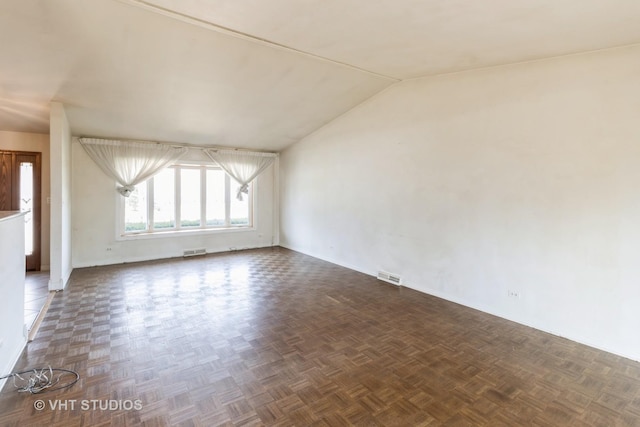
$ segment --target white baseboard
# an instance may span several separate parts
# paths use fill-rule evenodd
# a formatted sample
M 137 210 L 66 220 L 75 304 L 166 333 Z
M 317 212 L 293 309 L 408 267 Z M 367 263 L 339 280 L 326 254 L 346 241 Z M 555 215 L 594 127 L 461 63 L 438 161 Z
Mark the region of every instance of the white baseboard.
M 331 257 L 322 256 L 299 249 L 289 245 L 285 243 L 280 243 L 278 246 L 297 252 L 331 263 L 352 270 L 365 274 L 372 276 L 371 272 L 360 269 L 359 267 L 330 258 Z
M 0 371 L 0 376 L 8 375 L 13 372 L 15 366 L 18 360 L 22 354 L 27 343 L 26 336 L 23 342 L 14 350 L 14 354 L 9 360 L 6 366 L 4 366 L 2 371 Z M 8 379 L 0 380 L 0 389 L 1 391 L 5 384 Z
M 68 271 L 64 273 L 63 277 L 58 279 L 50 277 L 48 284 L 49 291 L 59 291 L 64 290 L 69 280 L 71 274 L 73 270 L 73 266 Z
M 494 310 L 490 307 L 485 306 L 462 299 L 452 295 L 434 290 L 415 287 L 410 284 L 403 283 L 401 286 L 429 295 L 470 308 L 538 330 L 547 333 L 560 337 L 603 351 L 635 361 L 640 361 L 640 355 L 636 354 L 627 354 L 608 347 L 596 344 L 587 339 L 570 335 L 566 335 L 556 330 L 551 330 L 532 323 L 526 322 L 503 313 Z M 316 258 L 375 277 L 376 273 L 364 270 L 329 258 L 304 251 L 288 245 L 282 242 L 279 246 Z
M 123 258 L 117 260 L 111 259 L 98 262 L 84 262 L 76 263 L 72 266 L 75 268 L 83 268 L 100 266 L 113 265 L 132 263 L 169 259 L 184 258 L 183 253 L 172 254 L 157 256 L 139 256 Z M 205 254 L 213 254 L 231 252 L 243 250 L 266 248 L 274 246 L 269 243 L 264 245 L 233 248 L 215 249 L 207 249 Z

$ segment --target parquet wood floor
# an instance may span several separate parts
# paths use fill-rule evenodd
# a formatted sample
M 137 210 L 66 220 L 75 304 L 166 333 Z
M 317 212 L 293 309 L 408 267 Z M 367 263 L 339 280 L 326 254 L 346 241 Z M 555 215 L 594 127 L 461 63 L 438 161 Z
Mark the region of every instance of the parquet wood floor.
M 483 313 L 407 289 L 397 288 L 368 276 L 282 248 L 271 248 L 200 257 L 74 270 L 67 290 L 56 295 L 37 335 L 19 360 L 17 369 L 49 365 L 78 371 L 82 378 L 72 388 L 39 395 L 18 394 L 8 382 L 0 395 L 0 426 L 166 426 L 262 425 L 279 426 L 640 426 L 640 364 Z M 141 409 L 85 409 L 82 401 L 141 401 Z M 48 406 L 38 412 L 34 407 L 36 399 L 43 399 Z M 50 401 L 66 402 L 67 408 L 51 409 Z
M 35 321 L 44 307 L 48 299 L 49 295 L 48 285 L 49 279 L 49 272 L 27 272 L 25 279 L 25 325 L 29 330 L 32 328 Z

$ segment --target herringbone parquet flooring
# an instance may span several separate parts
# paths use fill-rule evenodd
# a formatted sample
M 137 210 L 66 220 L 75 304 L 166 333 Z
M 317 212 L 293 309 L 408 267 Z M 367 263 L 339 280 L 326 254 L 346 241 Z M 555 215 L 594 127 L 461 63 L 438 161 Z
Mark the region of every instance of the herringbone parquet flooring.
M 165 426 L 265 425 L 284 426 L 623 426 L 640 425 L 640 364 L 423 294 L 383 283 L 371 277 L 281 248 L 273 248 L 191 258 L 75 270 L 66 291 L 57 294 L 35 340 L 29 344 L 16 368 L 51 366 L 77 370 L 82 378 L 72 388 L 39 395 L 20 394 L 8 383 L 0 395 L 0 426 Z M 141 408 L 94 409 L 85 401 L 113 401 L 140 401 Z M 38 398 L 48 403 L 40 412 L 33 407 Z M 55 401 L 66 402 L 66 407 L 51 408 Z

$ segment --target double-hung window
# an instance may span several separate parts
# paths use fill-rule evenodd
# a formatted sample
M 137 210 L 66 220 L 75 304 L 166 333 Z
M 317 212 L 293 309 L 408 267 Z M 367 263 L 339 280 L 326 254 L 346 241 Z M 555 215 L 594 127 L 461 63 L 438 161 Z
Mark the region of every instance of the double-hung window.
M 253 195 L 251 190 L 241 202 L 235 198 L 235 191 L 239 184 L 218 167 L 210 166 L 176 165 L 165 169 L 146 181 L 138 185 L 128 198 L 124 199 L 121 211 L 123 227 L 120 234 L 127 235 L 233 228 L 248 228 L 253 226 Z

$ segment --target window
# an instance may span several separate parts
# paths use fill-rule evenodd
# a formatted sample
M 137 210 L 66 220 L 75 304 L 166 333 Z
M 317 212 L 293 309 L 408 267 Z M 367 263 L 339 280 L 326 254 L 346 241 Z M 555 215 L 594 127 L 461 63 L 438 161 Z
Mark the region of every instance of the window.
M 124 221 L 123 233 L 128 235 L 210 229 L 252 227 L 252 192 L 242 201 L 236 200 L 235 191 L 239 184 L 220 168 L 209 166 L 176 165 L 165 169 L 146 181 L 138 185 L 128 198 L 124 199 L 122 214 Z

